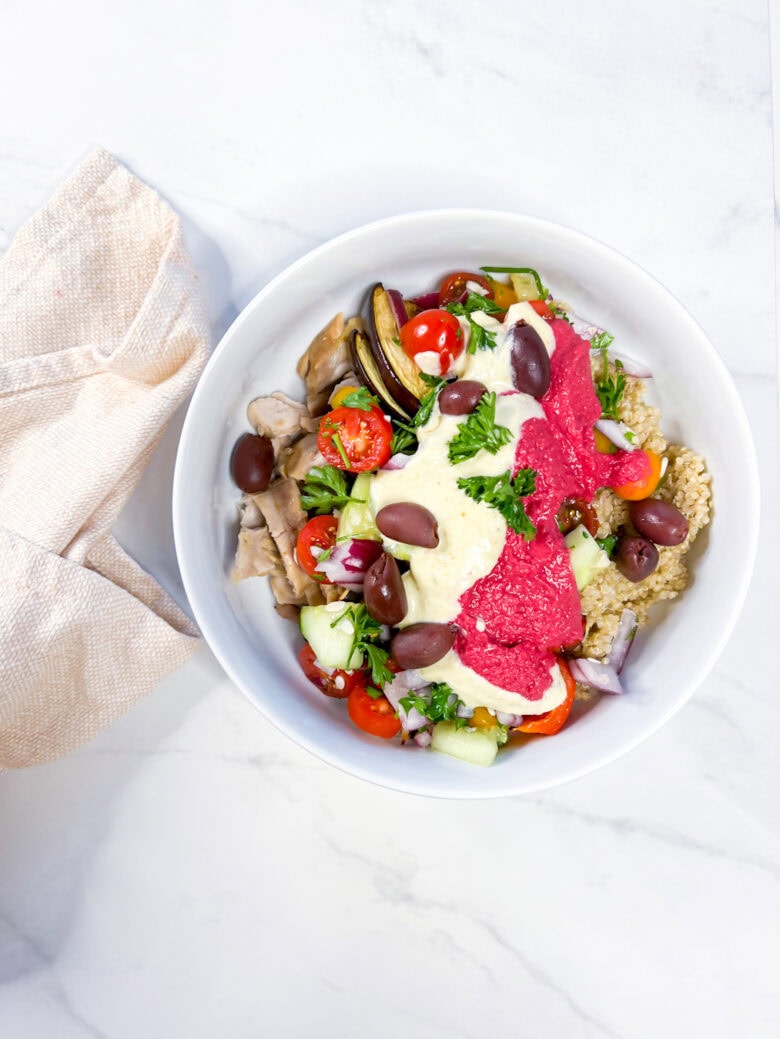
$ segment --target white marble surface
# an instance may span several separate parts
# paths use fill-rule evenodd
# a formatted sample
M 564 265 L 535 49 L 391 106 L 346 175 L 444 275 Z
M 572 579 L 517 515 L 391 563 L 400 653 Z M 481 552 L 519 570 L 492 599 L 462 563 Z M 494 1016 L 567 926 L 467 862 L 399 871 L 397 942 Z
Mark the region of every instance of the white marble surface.
M 690 704 L 654 738 L 604 771 L 546 794 L 495 803 L 436 803 L 371 787 L 320 764 L 263 722 L 204 651 L 102 737 L 61 763 L 0 778 L 0 1035 L 5 1039 L 280 1037 L 455 1039 L 488 1036 L 755 1039 L 780 1035 L 780 775 L 776 624 L 777 433 L 771 28 L 776 82 L 780 81 L 780 31 L 763 0 L 549 3 L 496 0 L 485 8 L 450 0 L 221 2 L 1 3 L 0 249 L 92 143 L 103 143 L 159 189 L 182 212 L 217 334 L 272 275 L 318 242 L 375 217 L 436 205 L 480 205 L 548 216 L 612 243 L 664 281 L 706 328 L 734 374 L 755 431 L 764 482 L 761 560 L 742 619 L 719 664 Z M 167 508 L 177 429 L 172 428 L 122 522 L 122 534 L 145 564 L 171 587 L 177 582 Z

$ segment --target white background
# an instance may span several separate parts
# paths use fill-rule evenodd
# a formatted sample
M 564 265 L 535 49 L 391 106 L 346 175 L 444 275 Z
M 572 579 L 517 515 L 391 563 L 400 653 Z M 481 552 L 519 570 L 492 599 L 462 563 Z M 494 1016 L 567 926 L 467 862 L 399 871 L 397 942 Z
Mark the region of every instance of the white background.
M 771 32 L 777 80 L 780 33 L 763 0 L 621 2 L 398 0 L 64 3 L 0 1 L 0 250 L 92 144 L 103 144 L 159 190 L 181 212 L 217 338 L 265 281 L 313 246 L 370 219 L 420 208 L 475 205 L 552 218 L 610 243 L 661 279 L 703 325 L 732 371 L 754 430 L 763 477 L 763 533 L 756 576 L 740 623 L 720 663 L 688 706 L 649 742 L 601 772 L 549 793 L 499 802 L 434 802 L 373 788 L 319 763 L 269 726 L 232 686 L 206 650 L 100 738 L 61 763 L 0 778 L 0 1035 L 5 1039 L 155 1039 L 159 1037 L 470 1037 L 771 1037 L 780 1031 L 780 774 L 777 657 L 777 433 Z M 121 522 L 121 534 L 142 562 L 175 591 L 178 582 L 170 530 L 170 483 L 179 415 Z

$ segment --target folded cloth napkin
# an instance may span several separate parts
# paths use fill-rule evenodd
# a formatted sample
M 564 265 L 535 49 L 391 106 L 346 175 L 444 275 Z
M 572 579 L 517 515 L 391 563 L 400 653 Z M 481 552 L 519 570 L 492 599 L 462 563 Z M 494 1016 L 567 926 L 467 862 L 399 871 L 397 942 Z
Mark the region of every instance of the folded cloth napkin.
M 171 414 L 193 388 L 207 356 L 209 332 L 176 214 L 150 189 L 103 151 L 97 149 L 16 236 L 0 265 L 0 770 L 54 759 L 95 735 L 184 661 L 198 645 L 198 630 L 157 583 L 126 555 L 111 535 L 112 525 L 133 490 Z

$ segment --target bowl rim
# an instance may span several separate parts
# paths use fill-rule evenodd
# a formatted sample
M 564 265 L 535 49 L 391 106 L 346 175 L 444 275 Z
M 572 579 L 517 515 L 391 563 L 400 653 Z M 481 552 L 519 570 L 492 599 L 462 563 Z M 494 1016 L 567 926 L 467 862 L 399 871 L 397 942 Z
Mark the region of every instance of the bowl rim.
M 617 249 L 587 233 L 547 219 L 516 212 L 470 207 L 449 207 L 412 211 L 364 223 L 325 241 L 292 262 L 265 284 L 236 316 L 215 347 L 199 379 L 187 409 L 178 444 L 172 488 L 172 520 L 177 559 L 187 600 L 205 641 L 227 675 L 258 712 L 287 737 L 314 756 L 345 773 L 387 789 L 427 797 L 461 800 L 478 800 L 521 795 L 552 788 L 590 774 L 612 763 L 653 735 L 689 701 L 711 671 L 733 633 L 749 590 L 757 555 L 760 514 L 760 479 L 754 440 L 747 416 L 731 373 L 709 337 L 684 304 L 649 271 Z M 349 761 L 281 721 L 270 706 L 249 693 L 217 639 L 195 593 L 191 558 L 186 548 L 184 462 L 202 398 L 207 394 L 209 377 L 239 329 L 263 306 L 265 299 L 323 254 L 388 228 L 425 221 L 446 223 L 454 220 L 513 221 L 535 231 L 576 241 L 639 271 L 650 283 L 673 301 L 692 332 L 702 340 L 731 400 L 731 420 L 737 424 L 743 442 L 749 448 L 743 462 L 751 498 L 746 511 L 746 528 L 741 537 L 745 563 L 726 623 L 706 656 L 700 659 L 683 691 L 660 713 L 640 725 L 635 735 L 613 748 L 604 751 L 591 763 L 562 770 L 554 779 L 493 784 L 489 790 L 448 790 L 445 784 L 422 790 L 420 784 L 382 775 L 381 771 L 360 761 Z

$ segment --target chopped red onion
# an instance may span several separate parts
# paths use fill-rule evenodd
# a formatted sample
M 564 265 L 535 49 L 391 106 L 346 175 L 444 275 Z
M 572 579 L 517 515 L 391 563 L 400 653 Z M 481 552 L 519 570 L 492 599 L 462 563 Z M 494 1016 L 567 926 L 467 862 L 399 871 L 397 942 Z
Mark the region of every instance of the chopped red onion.
M 610 664 L 589 658 L 570 658 L 568 662 L 571 673 L 575 680 L 600 692 L 615 694 L 623 694 L 625 691 L 622 686 L 616 670 Z
M 390 458 L 381 469 L 390 471 L 403 469 L 409 462 L 412 456 L 407 454 L 398 453 L 391 456 Z
M 631 452 L 637 449 L 637 445 L 634 441 L 635 435 L 631 429 L 624 423 L 602 418 L 595 423 L 595 428 L 600 432 L 613 444 L 624 451 Z
M 367 539 L 351 538 L 336 544 L 328 558 L 317 562 L 314 572 L 323 574 L 333 583 L 355 590 L 362 589 L 364 575 L 368 567 L 381 555 L 382 547 L 379 542 Z
M 622 612 L 611 646 L 606 662 L 620 675 L 631 647 L 637 630 L 637 616 L 635 612 L 626 608 Z
M 572 328 L 580 337 L 589 341 L 596 335 L 601 334 L 606 330 L 598 326 L 581 318 L 573 312 L 569 311 L 568 315 Z
M 474 713 L 474 709 L 462 703 L 458 705 L 456 712 L 458 718 L 470 719 Z
M 418 732 L 417 732 L 413 738 L 416 745 L 425 748 L 429 747 L 432 741 L 431 733 L 427 730 L 423 730 Z
M 496 718 L 499 724 L 509 727 L 516 727 L 523 723 L 523 716 L 521 715 L 497 711 L 496 714 Z
M 425 687 L 429 684 L 419 673 L 413 670 L 408 670 L 397 674 L 391 683 L 385 686 L 383 690 L 385 696 L 396 710 L 403 729 L 410 733 L 428 724 L 428 719 L 413 707 L 408 713 L 400 704 L 400 699 L 412 690 L 416 691 Z
M 390 289 L 387 293 L 393 308 L 394 315 L 398 324 L 399 328 L 403 326 L 408 319 L 408 315 L 406 311 L 402 294 L 398 290 Z
M 436 290 L 413 298 L 411 301 L 422 310 L 437 309 L 440 304 L 440 293 Z
M 652 372 L 647 366 L 627 355 L 609 349 L 608 354 L 609 360 L 613 362 L 620 361 L 626 374 L 635 378 L 646 379 L 653 377 Z

